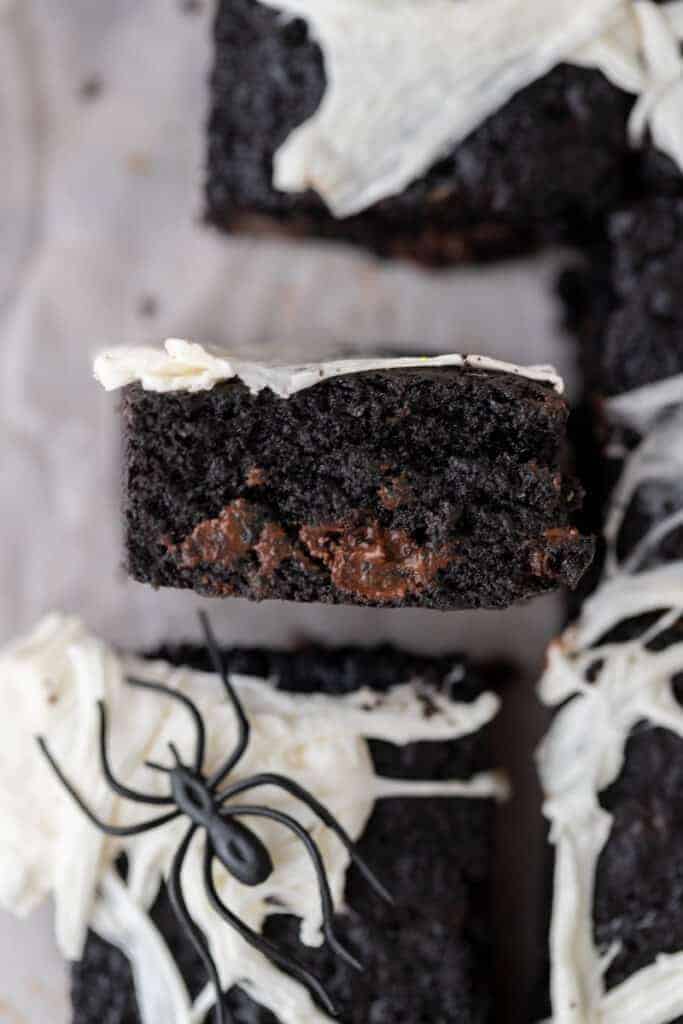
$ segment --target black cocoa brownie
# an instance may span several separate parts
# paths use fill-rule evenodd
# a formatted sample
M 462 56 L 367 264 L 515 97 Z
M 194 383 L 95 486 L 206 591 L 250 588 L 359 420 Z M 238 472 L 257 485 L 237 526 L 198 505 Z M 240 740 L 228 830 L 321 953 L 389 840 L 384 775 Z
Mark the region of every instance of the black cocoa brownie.
M 610 218 L 607 243 L 594 251 L 587 272 L 567 275 L 561 285 L 568 310 L 570 327 L 578 331 L 583 372 L 588 392 L 598 396 L 618 395 L 683 372 L 683 305 L 680 300 L 683 277 L 683 199 L 659 196 L 619 211 Z
M 128 570 L 135 579 L 158 586 L 190 588 L 205 595 L 430 608 L 503 607 L 566 584 L 574 587 L 592 558 L 593 544 L 571 525 L 571 512 L 580 505 L 581 491 L 559 470 L 568 406 L 550 385 L 513 374 L 466 368 L 416 368 L 345 374 L 282 399 L 266 388 L 255 396 L 236 378 L 203 392 L 154 393 L 129 384 L 123 396 L 125 455 L 124 506 Z
M 683 740 L 678 732 L 643 717 L 626 736 L 621 769 L 615 781 L 598 794 L 599 803 L 612 817 L 611 829 L 598 859 L 594 880 L 591 923 L 596 951 L 600 956 L 612 952 L 605 974 L 606 993 L 642 969 L 653 965 L 659 956 L 683 951 L 683 920 L 680 909 L 683 886 L 683 811 L 678 797 L 683 779 Z M 668 610 L 673 576 L 662 580 L 662 608 L 625 617 L 584 651 L 596 647 L 596 659 L 586 672 L 587 684 L 606 685 L 599 678 L 605 660 L 617 656 L 607 673 L 638 671 L 638 660 L 626 657 L 626 645 L 640 642 L 640 649 L 668 655 L 669 669 L 660 664 L 661 686 L 667 681 L 678 704 L 683 704 L 683 673 L 675 668 L 683 665 L 683 617 L 653 635 L 652 628 Z M 590 966 L 569 942 L 559 947 L 569 962 L 557 967 L 574 975 L 574 982 L 564 977 L 560 989 L 565 1013 L 568 1009 L 568 995 L 576 985 L 588 1003 L 595 980 Z M 607 738 L 601 754 L 605 765 L 616 753 L 615 737 Z M 647 666 L 642 682 L 646 689 L 660 681 Z M 584 756 L 594 759 L 599 754 L 586 736 Z M 638 587 L 637 577 L 623 582 L 634 597 Z M 597 730 L 609 730 L 609 724 L 597 713 L 595 722 Z M 625 688 L 634 700 L 633 680 L 624 678 Z M 683 1017 L 666 1017 L 667 1024 L 682 1024 Z M 563 926 L 570 926 L 567 898 Z M 538 1008 L 544 1017 L 550 1015 L 547 1004 Z M 565 634 L 570 651 L 574 636 Z M 668 991 L 667 981 L 662 980 L 662 994 Z M 554 758 L 563 746 L 556 741 Z M 580 847 L 581 835 L 574 832 L 574 839 Z M 619 598 L 612 590 L 610 603 Z M 607 1016 L 616 1019 L 613 1008 Z M 669 720 L 675 722 L 675 710 Z M 581 693 L 573 699 L 583 700 Z
M 683 374 L 683 306 L 679 298 L 683 273 L 683 199 L 659 197 L 622 210 L 610 218 L 608 242 L 593 252 L 587 269 L 566 274 L 560 284 L 568 310 L 569 326 L 578 334 L 585 395 L 573 425 L 578 473 L 589 496 L 580 524 L 583 529 L 600 532 L 613 490 L 633 452 L 650 436 L 651 445 L 657 431 L 663 439 L 667 418 L 683 416 L 673 405 L 663 408 L 645 424 L 631 424 L 624 416 L 617 416 L 609 400 Z M 655 525 L 683 506 L 683 480 L 662 471 L 657 476 L 649 468 L 626 510 L 618 544 L 618 556 L 625 555 Z M 683 528 L 671 532 L 654 556 L 683 557 Z M 683 435 L 668 428 L 668 436 L 660 445 L 660 457 L 683 442 Z M 596 580 L 601 564 L 601 557 L 595 559 L 592 573 Z M 647 559 L 640 566 L 647 569 Z
M 623 769 L 617 781 L 602 794 L 601 803 L 614 817 L 611 834 L 598 863 L 594 912 L 595 938 L 601 949 L 619 942 L 619 951 L 605 976 L 608 989 L 654 961 L 659 954 L 679 953 L 683 948 L 683 916 L 680 911 L 683 894 L 683 808 L 678 798 L 683 782 L 683 741 L 676 733 L 644 723 L 629 736 Z M 683 698 L 683 675 L 675 681 L 675 690 L 679 703 Z M 683 642 L 683 630 L 672 641 Z
M 393 908 L 376 897 L 352 867 L 346 884 L 349 913 L 338 918 L 337 933 L 367 965 L 363 975 L 349 969 L 323 947 L 315 950 L 300 945 L 296 918 L 276 915 L 267 922 L 266 935 L 307 963 L 321 978 L 349 1024 L 484 1024 L 495 1020 L 492 992 L 492 945 L 490 875 L 494 810 L 489 799 L 390 799 L 378 803 L 358 847 L 396 898 Z M 246 650 L 225 652 L 229 669 L 268 678 L 284 690 L 339 695 L 367 686 L 380 690 L 418 678 L 451 693 L 456 700 L 473 700 L 485 687 L 481 675 L 459 656 L 433 658 L 413 657 L 386 646 L 368 650 L 311 648 L 292 653 Z M 123 954 L 91 934 L 82 961 L 74 966 L 72 977 L 73 1024 L 140 1024 L 130 968 Z M 452 742 L 411 744 L 404 748 L 373 741 L 370 748 L 379 774 L 400 778 L 467 778 L 490 767 L 490 726 L 478 733 Z M 197 993 L 207 980 L 162 893 L 153 914 L 193 994 Z M 255 1004 L 240 990 L 232 990 L 229 1003 L 239 1024 L 278 1024 L 272 1014 Z M 205 649 L 184 646 L 162 652 L 171 661 L 210 671 L 211 664 Z M 455 666 L 459 682 L 452 684 Z
M 384 256 L 413 258 L 428 264 L 451 264 L 473 259 L 496 258 L 524 250 L 541 241 L 591 238 L 607 211 L 623 197 L 630 181 L 632 156 L 625 126 L 632 100 L 597 71 L 564 65 L 527 87 L 401 194 L 382 200 L 358 215 L 336 220 L 313 191 L 291 196 L 273 188 L 273 155 L 292 131 L 317 109 L 325 90 L 324 60 L 303 19 L 284 19 L 280 12 L 255 0 L 220 0 L 215 25 L 215 64 L 211 80 L 206 217 L 213 225 L 232 231 L 278 231 L 291 235 L 334 237 L 360 244 Z

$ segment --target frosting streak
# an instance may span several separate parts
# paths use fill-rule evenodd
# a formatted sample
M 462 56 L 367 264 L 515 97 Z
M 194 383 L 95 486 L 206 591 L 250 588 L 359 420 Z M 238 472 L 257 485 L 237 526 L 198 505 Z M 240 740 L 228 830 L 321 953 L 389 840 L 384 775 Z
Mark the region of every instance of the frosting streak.
M 520 91 L 564 61 L 599 68 L 616 85 L 638 96 L 631 124 L 631 138 L 637 145 L 649 127 L 655 145 L 683 167 L 683 63 L 680 57 L 683 23 L 680 0 L 659 6 L 646 0 L 389 0 L 263 0 L 271 7 L 306 20 L 312 35 L 323 49 L 328 87 L 317 111 L 289 135 L 275 156 L 274 185 L 285 192 L 318 191 L 336 217 L 347 217 L 403 190 Z
M 246 361 L 219 350 L 180 339 L 166 339 L 163 349 L 143 346 L 119 346 L 100 353 L 94 361 L 94 376 L 108 392 L 137 382 L 146 390 L 162 393 L 180 391 L 194 392 L 209 390 L 222 381 L 239 378 L 254 395 L 267 388 L 281 398 L 289 398 L 294 394 L 337 376 L 393 369 L 456 367 L 511 374 L 550 385 L 560 394 L 565 390 L 563 380 L 552 366 L 521 366 L 482 355 L 449 354 L 430 357 L 360 358 L 296 365 L 283 365 Z
M 193 1006 L 165 942 L 148 915 L 187 826 L 182 819 L 130 839 L 106 838 L 86 820 L 38 754 L 34 736 L 43 734 L 57 759 L 96 812 L 113 825 L 129 825 L 145 819 L 146 809 L 113 794 L 98 770 L 96 699 L 105 698 L 110 712 L 110 750 L 114 774 L 132 788 L 164 796 L 165 777 L 145 767 L 145 760 L 167 761 L 170 740 L 188 761 L 194 745 L 193 722 L 183 706 L 125 685 L 126 675 L 157 681 L 187 694 L 197 705 L 207 727 L 206 770 L 214 771 L 238 738 L 234 713 L 214 675 L 131 657 L 119 657 L 74 618 L 52 614 L 28 636 L 0 652 L 0 684 L 5 704 L 14 710 L 0 749 L 0 904 L 18 913 L 27 912 L 50 893 L 55 897 L 58 944 L 67 958 L 79 958 L 89 925 L 121 948 L 131 960 L 143 1024 L 192 1024 L 202 1020 L 214 997 L 207 989 Z M 500 702 L 492 693 L 482 693 L 472 702 L 459 702 L 415 681 L 381 693 L 366 688 L 343 697 L 281 692 L 263 680 L 236 675 L 232 680 L 251 724 L 251 744 L 229 779 L 235 782 L 259 772 L 283 773 L 309 790 L 328 807 L 353 840 L 361 837 L 376 801 L 386 796 L 417 797 L 504 798 L 507 785 L 495 772 L 462 781 L 418 782 L 377 778 L 366 738 L 379 738 L 396 744 L 453 739 L 477 731 L 493 718 Z M 329 1018 L 314 1004 L 306 988 L 281 971 L 223 922 L 210 904 L 203 879 L 203 846 L 199 835 L 190 847 L 183 874 L 183 888 L 189 911 L 206 936 L 224 989 L 238 984 L 284 1024 L 328 1024 Z M 313 947 L 322 943 L 322 916 L 313 871 L 304 846 L 276 823 L 258 818 L 252 826 L 272 856 L 275 871 L 260 886 L 244 886 L 222 868 L 214 873 L 221 900 L 253 930 L 260 931 L 268 914 L 289 913 L 301 916 L 300 941 Z M 268 806 L 294 816 L 316 841 L 323 859 L 335 909 L 343 910 L 348 851 L 306 806 L 281 789 L 269 787 Z M 128 873 L 125 884 L 114 872 L 113 862 L 123 850 L 128 856 Z M 234 801 L 249 803 L 248 793 Z

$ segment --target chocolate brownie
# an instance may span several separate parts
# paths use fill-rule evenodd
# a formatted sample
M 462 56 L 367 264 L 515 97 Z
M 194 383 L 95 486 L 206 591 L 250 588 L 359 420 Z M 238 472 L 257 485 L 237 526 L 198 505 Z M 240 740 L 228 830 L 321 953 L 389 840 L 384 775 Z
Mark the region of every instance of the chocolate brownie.
M 659 568 L 605 582 L 583 609 L 582 617 L 551 650 L 549 665 L 540 689 L 543 698 L 554 705 L 572 697 L 559 711 L 539 756 L 552 839 L 558 848 L 551 942 L 553 961 L 553 1009 L 559 1020 L 572 1009 L 578 1019 L 645 1020 L 644 1006 L 658 1007 L 652 1021 L 681 1024 L 683 977 L 678 960 L 668 964 L 660 957 L 683 951 L 683 925 L 681 921 L 683 822 L 677 796 L 683 773 L 683 562 L 663 562 Z M 604 985 L 598 965 L 604 956 Z M 590 934 L 594 947 L 585 946 Z
M 491 372 L 471 367 L 419 366 L 343 374 L 282 398 L 266 387 L 255 395 L 237 378 L 201 392 L 155 393 L 133 383 L 124 390 L 124 507 L 128 572 L 136 579 L 157 586 L 191 588 L 205 595 L 430 608 L 503 607 L 566 584 L 575 586 L 591 559 L 594 545 L 571 525 L 572 512 L 580 505 L 581 492 L 559 469 L 568 405 L 549 383 L 510 372 Z
M 336 220 L 315 193 L 285 194 L 273 186 L 273 157 L 288 135 L 317 109 L 325 90 L 326 78 L 322 55 L 303 20 L 283 17 L 280 12 L 255 0 L 221 0 L 215 23 L 215 63 L 212 76 L 206 192 L 207 221 L 229 231 L 278 231 L 290 235 L 342 238 L 366 247 L 383 256 L 409 257 L 428 264 L 451 264 L 473 259 L 496 258 L 528 249 L 537 242 L 569 238 L 577 241 L 593 236 L 606 212 L 623 197 L 631 177 L 632 156 L 625 127 L 632 100 L 597 71 L 563 64 L 523 90 L 399 195 L 381 200 L 360 214 Z
M 681 1023 L 681 974 L 665 955 L 683 951 L 683 930 L 680 922 L 682 821 L 675 797 L 683 774 L 683 516 L 683 333 L 676 288 L 683 265 L 683 207 L 678 200 L 657 198 L 613 217 L 607 247 L 594 255 L 587 274 L 565 280 L 566 294 L 580 334 L 587 389 L 580 425 L 585 443 L 579 449 L 584 481 L 596 483 L 589 508 L 604 537 L 592 583 L 597 588 L 572 627 L 550 650 L 550 666 L 540 692 L 553 705 L 573 694 L 573 702 L 560 709 L 540 757 L 554 842 L 562 848 L 555 865 L 558 876 L 550 942 L 555 961 L 553 994 L 558 1017 L 572 1009 L 581 1020 L 601 1016 L 605 1000 L 605 1019 L 646 1019 L 645 1007 L 653 1008 L 652 1020 Z M 602 810 L 611 814 L 609 834 L 599 850 L 594 883 L 578 851 L 590 850 L 606 824 L 586 810 L 591 786 Z M 582 919 L 587 906 L 595 950 L 586 951 Z M 582 776 L 591 784 L 581 788 L 584 811 L 570 790 Z M 606 954 L 603 994 L 596 960 Z M 572 763 L 573 779 L 560 771 L 561 757 Z M 590 719 L 581 720 L 581 701 L 589 701 Z M 562 666 L 555 676 L 553 660 Z
M 348 874 L 347 897 L 352 911 L 339 917 L 337 931 L 367 965 L 364 974 L 355 974 L 324 948 L 303 947 L 298 940 L 298 920 L 282 915 L 269 917 L 265 933 L 315 969 L 340 1007 L 342 1019 L 350 1024 L 422 1024 L 482 1024 L 495 1020 L 492 1002 L 492 935 L 490 909 L 490 875 L 493 811 L 490 799 L 420 799 L 380 800 L 359 843 L 360 850 L 393 893 L 396 905 L 390 907 L 373 895 L 353 867 Z M 459 656 L 434 658 L 414 657 L 385 646 L 369 650 L 308 648 L 295 653 L 243 650 L 225 652 L 230 670 L 266 677 L 284 690 L 339 695 L 368 686 L 379 691 L 419 678 L 466 702 L 484 690 L 482 675 Z M 126 957 L 91 933 L 82 961 L 74 965 L 72 977 L 73 1024 L 140 1024 L 131 973 Z M 403 747 L 372 741 L 371 751 L 379 773 L 396 778 L 468 778 L 490 766 L 490 732 L 490 727 L 456 741 L 419 743 Z M 206 979 L 162 892 L 153 914 L 193 994 L 202 988 Z M 231 1008 L 239 1024 L 278 1024 L 273 1016 L 236 988 L 230 995 Z M 185 645 L 162 652 L 172 662 L 210 671 L 211 665 L 206 650 Z
M 683 893 L 683 810 L 677 797 L 683 782 L 683 739 L 675 733 L 644 722 L 628 738 L 624 766 L 617 780 L 602 794 L 601 803 L 614 819 L 610 836 L 598 863 L 594 917 L 596 942 L 602 949 L 619 942 L 619 950 L 606 975 L 608 990 L 653 961 L 659 955 L 683 950 L 683 919 L 679 910 Z M 673 682 L 678 702 L 683 702 L 683 676 L 682 672 Z M 679 624 L 677 634 L 668 638 L 670 643 L 683 644 L 683 630 Z M 633 635 L 638 627 L 631 624 L 629 632 Z
M 607 243 L 593 251 L 588 270 L 580 275 L 574 272 L 564 278 L 560 286 L 568 307 L 569 325 L 579 333 L 582 367 L 588 392 L 600 396 L 617 395 L 683 372 L 683 310 L 680 303 L 680 285 L 683 278 L 683 199 L 657 197 L 621 210 L 610 217 Z
M 614 541 L 620 561 L 655 525 L 683 510 L 683 476 L 676 464 L 676 452 L 683 450 L 683 377 L 678 387 L 675 379 L 683 373 L 683 313 L 679 300 L 680 283 L 683 278 L 683 199 L 659 197 L 618 212 L 611 218 L 608 241 L 592 254 L 588 269 L 565 275 L 560 285 L 567 305 L 570 326 L 577 332 L 586 394 L 574 424 L 578 472 L 589 496 L 580 526 L 599 533 L 611 501 L 613 489 L 626 470 L 637 485 L 619 499 L 623 504 L 623 523 Z M 644 569 L 661 557 L 683 557 L 683 526 L 669 530 L 660 543 L 639 562 Z M 597 557 L 592 572 L 596 580 L 603 559 Z

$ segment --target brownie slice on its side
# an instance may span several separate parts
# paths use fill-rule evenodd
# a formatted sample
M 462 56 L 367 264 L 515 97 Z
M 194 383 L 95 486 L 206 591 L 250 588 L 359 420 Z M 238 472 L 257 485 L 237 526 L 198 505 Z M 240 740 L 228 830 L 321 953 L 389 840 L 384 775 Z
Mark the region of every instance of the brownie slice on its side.
M 472 798 L 393 799 L 379 801 L 358 847 L 392 893 L 396 905 L 384 904 L 354 869 L 349 870 L 346 894 L 350 913 L 338 917 L 336 931 L 367 966 L 361 975 L 346 967 L 325 946 L 314 950 L 299 943 L 298 920 L 281 914 L 267 920 L 266 936 L 300 959 L 319 976 L 341 1009 L 341 1019 L 350 1024 L 437 1024 L 490 1024 L 494 1021 L 490 876 L 494 813 L 491 800 Z M 226 651 L 228 669 L 267 678 L 284 690 L 341 695 L 366 686 L 379 690 L 418 679 L 451 693 L 456 700 L 471 701 L 486 688 L 480 674 L 459 656 L 428 658 L 411 656 L 388 647 L 367 650 L 310 648 L 294 653 L 247 650 Z M 74 966 L 72 977 L 73 1024 L 140 1024 L 131 974 L 126 957 L 94 935 L 90 935 L 83 960 Z M 372 741 L 370 747 L 378 772 L 384 776 L 422 779 L 467 778 L 491 767 L 489 725 L 476 734 L 444 743 L 424 742 L 403 747 Z M 163 892 L 153 914 L 193 995 L 200 991 L 207 980 L 184 933 L 179 929 Z M 235 988 L 230 995 L 231 1008 L 239 1024 L 278 1024 L 272 1015 Z M 207 671 L 212 668 L 206 650 L 185 646 L 161 652 L 166 659 Z
M 567 584 L 574 587 L 591 560 L 594 545 L 571 525 L 571 512 L 580 505 L 581 491 L 559 469 L 567 415 L 566 402 L 550 385 L 513 373 L 468 368 L 420 367 L 343 374 L 282 399 L 266 387 L 255 396 L 236 378 L 202 392 L 156 393 L 131 384 L 124 390 L 125 490 L 124 506 L 128 570 L 135 579 L 158 586 L 190 588 L 205 595 L 388 606 L 418 606 L 445 610 L 470 607 L 502 607 Z
M 288 135 L 315 112 L 326 90 L 322 55 L 302 19 L 284 19 L 279 11 L 256 0 L 220 0 L 215 26 L 215 63 L 211 81 L 206 215 L 210 223 L 230 231 L 275 231 L 296 236 L 318 236 L 345 239 L 388 257 L 409 257 L 427 264 L 452 264 L 475 259 L 498 258 L 528 249 L 539 241 L 591 237 L 609 209 L 621 200 L 631 159 L 625 125 L 632 100 L 597 71 L 564 65 L 527 87 L 399 195 L 383 199 L 358 215 L 336 220 L 313 191 L 290 196 L 273 188 L 273 157 Z

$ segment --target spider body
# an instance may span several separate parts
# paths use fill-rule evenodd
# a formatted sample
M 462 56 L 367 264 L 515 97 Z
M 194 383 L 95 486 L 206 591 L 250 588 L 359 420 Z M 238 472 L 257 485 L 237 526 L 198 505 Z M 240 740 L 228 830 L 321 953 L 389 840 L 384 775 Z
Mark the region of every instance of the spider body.
M 164 813 L 136 825 L 118 826 L 105 823 L 92 811 L 63 772 L 41 736 L 38 745 L 59 780 L 88 819 L 105 834 L 117 837 L 130 837 L 161 827 L 183 816 L 189 825 L 176 851 L 168 877 L 168 892 L 175 912 L 200 957 L 215 988 L 217 1024 L 233 1021 L 223 997 L 219 974 L 205 938 L 186 905 L 182 885 L 182 871 L 189 849 L 198 832 L 204 835 L 203 875 L 207 896 L 214 910 L 252 946 L 283 970 L 307 987 L 329 1013 L 336 1015 L 336 1008 L 319 980 L 296 959 L 282 951 L 236 916 L 222 901 L 213 873 L 217 862 L 240 883 L 253 887 L 268 881 L 275 867 L 265 843 L 239 818 L 269 819 L 291 832 L 303 845 L 315 871 L 322 911 L 324 936 L 333 950 L 352 967 L 359 970 L 363 968 L 339 940 L 334 931 L 334 906 L 322 856 L 310 833 L 292 816 L 268 806 L 234 802 L 234 798 L 260 787 L 277 787 L 307 806 L 320 821 L 337 835 L 362 875 L 381 897 L 391 903 L 391 897 L 370 869 L 339 822 L 315 796 L 288 777 L 272 773 L 254 774 L 224 787 L 227 778 L 243 756 L 249 744 L 249 724 L 241 704 L 231 684 L 207 617 L 200 613 L 208 649 L 238 723 L 238 739 L 234 749 L 219 768 L 208 776 L 204 771 L 206 740 L 204 723 L 198 708 L 187 695 L 158 683 L 129 678 L 126 683 L 182 703 L 194 722 L 196 737 L 193 765 L 184 764 L 174 743 L 168 744 L 175 763 L 170 767 L 149 761 L 147 766 L 168 776 L 170 790 L 166 796 L 141 792 L 122 784 L 113 773 L 109 760 L 107 716 L 104 702 L 98 702 L 101 768 L 108 783 L 117 795 L 140 804 L 169 808 Z
M 220 802 L 209 788 L 206 779 L 181 764 L 177 764 L 170 771 L 171 794 L 178 809 L 197 827 L 205 829 L 207 842 L 214 855 L 227 871 L 245 886 L 256 886 L 267 881 L 273 871 L 273 863 L 266 846 L 254 832 L 236 818 L 227 817 L 221 814 Z

